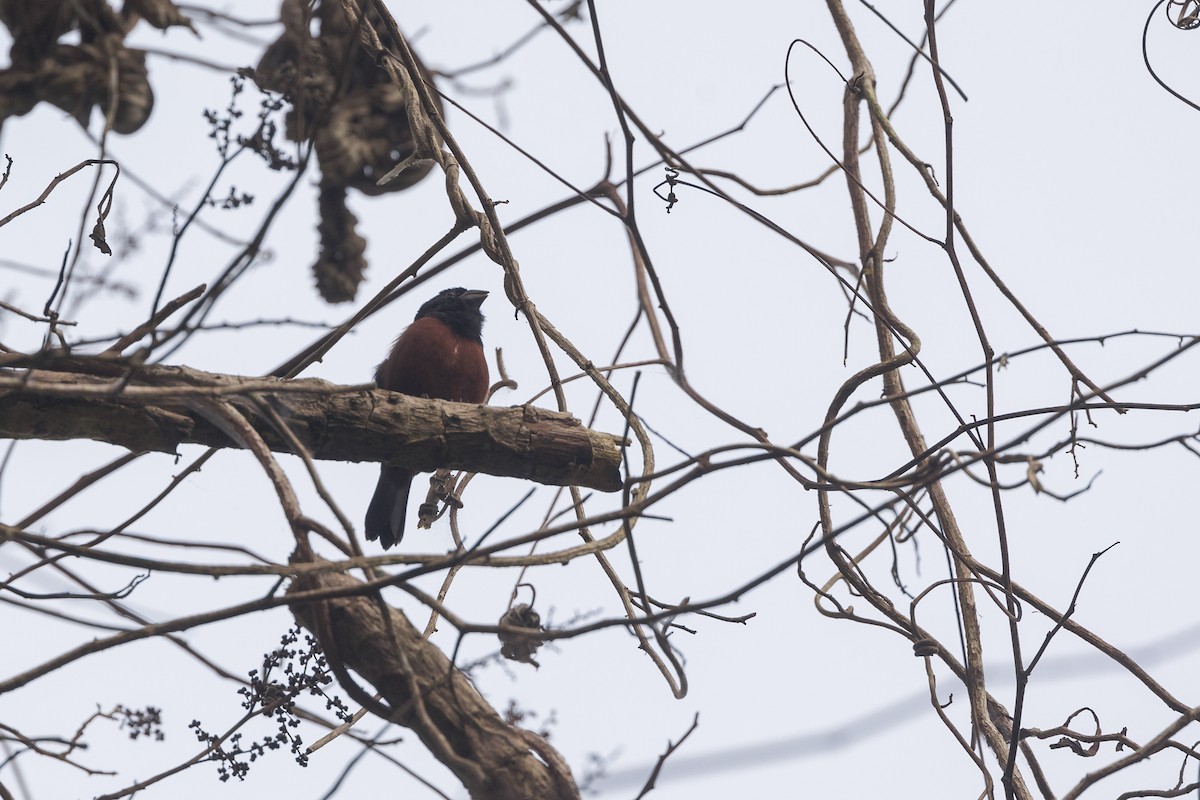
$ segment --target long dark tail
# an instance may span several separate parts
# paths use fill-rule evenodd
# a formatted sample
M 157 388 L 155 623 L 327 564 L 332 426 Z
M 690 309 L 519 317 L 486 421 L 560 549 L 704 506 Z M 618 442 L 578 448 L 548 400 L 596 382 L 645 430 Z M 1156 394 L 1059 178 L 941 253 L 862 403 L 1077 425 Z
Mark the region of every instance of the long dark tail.
M 365 533 L 368 540 L 379 539 L 385 550 L 400 542 L 403 536 L 407 504 L 414 473 L 408 470 L 392 467 L 383 467 L 373 496 L 368 508 L 365 521 Z

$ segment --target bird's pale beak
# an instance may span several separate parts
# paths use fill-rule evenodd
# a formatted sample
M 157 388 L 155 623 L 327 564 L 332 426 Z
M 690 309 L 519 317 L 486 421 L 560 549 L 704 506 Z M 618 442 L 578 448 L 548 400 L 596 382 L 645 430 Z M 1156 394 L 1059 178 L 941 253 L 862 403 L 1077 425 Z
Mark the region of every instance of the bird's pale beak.
M 489 292 L 482 290 L 469 290 L 462 294 L 460 298 L 466 305 L 479 309 L 482 303 L 488 296 Z

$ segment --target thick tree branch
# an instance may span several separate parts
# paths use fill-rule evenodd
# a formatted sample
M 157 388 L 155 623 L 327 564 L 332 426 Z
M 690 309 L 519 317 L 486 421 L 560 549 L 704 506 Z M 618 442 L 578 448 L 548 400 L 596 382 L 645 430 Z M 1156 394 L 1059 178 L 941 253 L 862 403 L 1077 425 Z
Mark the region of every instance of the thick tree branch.
M 461 779 L 473 798 L 492 800 L 523 800 L 528 797 L 549 800 L 577 800 L 579 794 L 568 768 L 549 743 L 506 723 L 440 649 L 425 639 L 400 612 L 389 608 L 390 621 L 382 618 L 379 604 L 369 596 L 345 596 L 323 601 L 295 603 L 291 608 L 299 622 L 318 636 L 327 654 L 355 672 L 379 691 L 388 707 L 396 710 L 394 721 L 413 730 L 437 757 Z M 293 580 L 289 593 L 321 589 L 348 588 L 360 582 L 346 574 L 304 575 Z
M 30 370 L 0 369 L 0 438 L 60 440 L 93 439 L 139 451 L 175 452 L 180 444 L 194 443 L 223 448 L 241 446 L 193 409 L 196 398 L 221 397 L 240 406 L 272 451 L 291 452 L 291 448 L 265 415 L 256 412 L 256 403 L 273 408 L 315 459 L 359 462 L 375 461 L 427 471 L 443 467 L 532 480 L 549 485 L 575 485 L 612 492 L 621 487 L 621 438 L 588 429 L 569 415 L 531 407 L 500 408 L 416 398 L 367 387 L 340 386 L 316 379 L 282 380 L 215 374 L 183 367 L 143 366 L 105 359 L 73 359 Z

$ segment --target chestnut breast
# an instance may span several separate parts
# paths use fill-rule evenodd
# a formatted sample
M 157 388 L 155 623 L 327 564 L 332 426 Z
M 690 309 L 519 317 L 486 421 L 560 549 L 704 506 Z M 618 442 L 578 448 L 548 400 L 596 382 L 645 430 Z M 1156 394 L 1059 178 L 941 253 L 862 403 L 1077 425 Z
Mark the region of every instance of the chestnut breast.
M 483 403 L 486 399 L 489 383 L 489 372 L 481 343 L 457 336 L 447 325 L 434 317 L 423 317 L 413 322 L 395 342 L 388 356 L 376 371 L 376 382 L 382 388 L 414 396 L 470 403 Z

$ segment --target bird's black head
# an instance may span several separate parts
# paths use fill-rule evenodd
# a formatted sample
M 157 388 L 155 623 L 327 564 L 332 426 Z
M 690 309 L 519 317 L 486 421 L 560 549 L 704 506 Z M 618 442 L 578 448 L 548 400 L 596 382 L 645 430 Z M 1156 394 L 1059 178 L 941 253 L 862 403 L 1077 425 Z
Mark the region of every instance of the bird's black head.
M 481 334 L 484 317 L 479 309 L 489 293 L 481 290 L 469 290 L 459 287 L 442 291 L 422 305 L 418 311 L 415 318 L 433 317 L 446 324 L 457 336 L 481 343 Z

